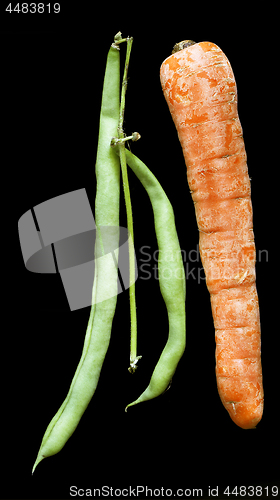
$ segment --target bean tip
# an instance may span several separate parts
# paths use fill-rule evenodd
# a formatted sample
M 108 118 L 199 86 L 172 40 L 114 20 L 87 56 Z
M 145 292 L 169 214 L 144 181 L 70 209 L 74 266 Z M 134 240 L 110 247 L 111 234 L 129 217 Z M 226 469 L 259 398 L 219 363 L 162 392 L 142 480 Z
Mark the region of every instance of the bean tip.
M 127 405 L 125 409 L 125 412 L 127 412 L 127 409 L 132 406 L 133 406 L 138 403 L 138 400 L 135 401 Z
M 132 357 L 131 357 L 130 361 L 130 365 L 128 369 L 129 372 L 133 374 L 136 370 L 138 366 L 137 364 L 138 362 L 142 357 L 141 354 L 140 356 Z M 136 133 L 137 134 L 140 136 L 140 134 Z
M 46 456 L 38 454 L 37 458 L 32 469 L 32 475 L 33 475 L 35 470 L 37 466 L 45 457 Z
M 125 411 L 126 413 L 127 411 L 127 409 L 132 406 L 135 405 L 135 401 L 131 403 L 126 406 Z

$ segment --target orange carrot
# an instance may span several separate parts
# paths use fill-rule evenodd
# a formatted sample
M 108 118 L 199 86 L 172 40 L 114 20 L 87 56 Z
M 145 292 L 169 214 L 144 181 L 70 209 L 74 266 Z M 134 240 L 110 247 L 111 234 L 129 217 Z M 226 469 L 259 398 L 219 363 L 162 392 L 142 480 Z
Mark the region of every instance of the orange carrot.
M 209 42 L 196 43 L 185 41 L 178 45 L 179 50 L 165 60 L 159 70 L 163 92 L 176 127 L 186 163 L 188 183 L 194 203 L 199 233 L 199 248 L 207 285 L 210 294 L 216 341 L 216 372 L 218 391 L 223 404 L 236 424 L 245 429 L 254 428 L 262 418 L 263 408 L 263 397 L 259 308 L 255 277 L 255 250 L 252 215 L 251 190 L 242 131 L 237 109 L 237 91 L 234 75 L 228 59 L 218 46 Z

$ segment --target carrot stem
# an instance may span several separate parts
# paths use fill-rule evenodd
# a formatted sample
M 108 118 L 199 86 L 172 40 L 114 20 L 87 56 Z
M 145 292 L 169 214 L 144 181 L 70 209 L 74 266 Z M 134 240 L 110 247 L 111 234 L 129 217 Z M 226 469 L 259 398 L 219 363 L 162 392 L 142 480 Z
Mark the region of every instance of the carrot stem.
M 130 340 L 130 364 L 129 369 L 130 373 L 134 373 L 137 368 L 137 363 L 141 356 L 137 356 L 137 324 L 136 309 L 135 286 L 135 265 L 134 242 L 133 220 L 130 193 L 127 170 L 125 147 L 125 135 L 123 130 L 123 126 L 125 105 L 125 99 L 127 84 L 127 78 L 129 62 L 133 39 L 132 37 L 127 37 L 127 47 L 124 72 L 122 84 L 121 95 L 120 112 L 118 130 L 118 137 L 117 141 L 119 148 L 120 160 L 123 184 L 127 218 L 129 254 L 129 286 L 130 308 L 131 327 Z

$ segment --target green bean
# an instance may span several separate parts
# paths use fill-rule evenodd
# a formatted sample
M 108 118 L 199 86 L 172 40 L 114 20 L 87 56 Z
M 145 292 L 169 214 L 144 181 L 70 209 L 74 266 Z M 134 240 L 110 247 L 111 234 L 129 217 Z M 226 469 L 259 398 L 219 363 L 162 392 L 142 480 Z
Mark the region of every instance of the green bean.
M 109 345 L 111 330 L 117 299 L 117 269 L 110 253 L 95 261 L 95 276 L 92 297 L 92 305 L 82 354 L 68 393 L 64 401 L 46 429 L 32 473 L 40 461 L 59 452 L 75 430 L 96 389 L 104 359 Z M 95 204 L 95 219 L 98 235 L 96 239 L 96 257 L 102 255 L 102 248 L 103 244 L 101 226 L 114 226 L 116 231 L 111 231 L 111 238 L 110 245 L 117 249 L 119 241 L 119 208 L 120 186 L 120 165 L 119 158 L 110 146 L 111 138 L 117 134 L 119 115 L 120 77 L 120 62 L 119 49 L 116 44 L 112 44 L 108 53 L 102 97 L 96 167 L 97 190 Z M 101 301 L 99 300 L 108 292 L 111 298 Z
M 126 149 L 126 159 L 129 166 L 134 172 L 148 193 L 153 208 L 155 228 L 159 251 L 158 268 L 160 289 L 167 309 L 169 325 L 169 330 L 168 339 L 153 373 L 148 386 L 138 399 L 127 406 L 126 409 L 131 406 L 156 397 L 163 393 L 168 387 L 175 372 L 180 359 L 185 349 L 186 326 L 185 325 L 185 275 L 179 242 L 175 225 L 174 215 L 172 206 L 163 189 L 155 177 L 142 161 Z

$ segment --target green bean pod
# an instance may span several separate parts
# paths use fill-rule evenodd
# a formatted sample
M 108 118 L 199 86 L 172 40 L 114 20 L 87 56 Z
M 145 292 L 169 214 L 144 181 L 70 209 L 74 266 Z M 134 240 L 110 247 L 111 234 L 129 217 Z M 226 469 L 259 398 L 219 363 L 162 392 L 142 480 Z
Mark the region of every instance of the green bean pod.
M 118 274 L 114 259 L 110 253 L 95 261 L 95 275 L 92 298 L 92 305 L 82 354 L 68 393 L 64 401 L 46 429 L 32 473 L 40 461 L 59 452 L 73 433 L 76 428 L 96 389 L 100 373 L 110 340 L 111 330 L 117 300 Z M 108 54 L 103 87 L 98 145 L 96 163 L 96 173 L 97 187 L 95 205 L 95 220 L 97 228 L 96 249 L 96 257 L 101 256 L 103 247 L 102 242 L 101 226 L 110 226 L 116 228 L 111 233 L 111 243 L 117 250 L 119 241 L 119 209 L 120 187 L 120 165 L 119 158 L 110 146 L 111 138 L 117 134 L 119 115 L 120 85 L 120 58 L 118 46 L 112 44 Z M 103 296 L 112 297 L 102 301 L 98 301 Z M 119 255 L 115 251 L 116 259 Z
M 185 349 L 186 337 L 185 302 L 185 273 L 175 224 L 173 208 L 163 189 L 155 177 L 145 164 L 129 151 L 126 149 L 126 159 L 129 166 L 134 172 L 146 190 L 150 199 L 153 208 L 155 229 L 159 251 L 158 265 L 159 283 L 161 292 L 166 305 L 168 315 L 169 327 L 168 339 L 153 373 L 148 386 L 138 399 L 128 405 L 126 408 L 161 395 L 168 387 L 175 372 L 180 359 Z

